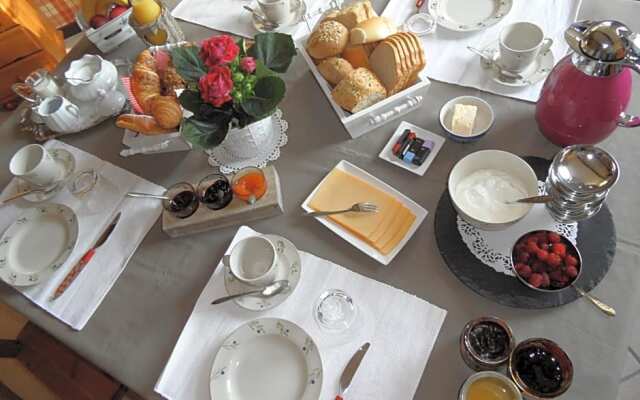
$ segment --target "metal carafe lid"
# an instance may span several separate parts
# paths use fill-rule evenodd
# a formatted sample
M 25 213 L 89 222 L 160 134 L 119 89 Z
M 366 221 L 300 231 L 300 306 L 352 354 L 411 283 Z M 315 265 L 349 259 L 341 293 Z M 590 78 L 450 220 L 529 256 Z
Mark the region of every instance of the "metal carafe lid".
M 617 181 L 619 177 L 619 166 L 616 160 L 611 155 L 601 148 L 589 145 L 574 145 L 565 148 L 555 156 L 550 169 L 550 174 L 553 174 L 558 179 L 560 184 L 567 190 L 578 196 L 592 195 L 609 190 Z

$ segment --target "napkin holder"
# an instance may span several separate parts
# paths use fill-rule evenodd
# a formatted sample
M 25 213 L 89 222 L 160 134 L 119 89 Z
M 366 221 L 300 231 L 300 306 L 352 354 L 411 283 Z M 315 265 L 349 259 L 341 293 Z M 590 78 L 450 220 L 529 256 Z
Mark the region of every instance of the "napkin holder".
M 196 212 L 190 217 L 182 219 L 176 217 L 164 210 L 162 216 L 162 229 L 168 236 L 175 238 L 230 226 L 245 224 L 252 221 L 263 219 L 283 214 L 284 210 L 283 200 L 279 176 L 274 166 L 267 166 L 263 170 L 267 183 L 267 192 L 252 205 L 234 197 L 231 203 L 226 207 L 220 210 L 212 210 L 201 204 Z

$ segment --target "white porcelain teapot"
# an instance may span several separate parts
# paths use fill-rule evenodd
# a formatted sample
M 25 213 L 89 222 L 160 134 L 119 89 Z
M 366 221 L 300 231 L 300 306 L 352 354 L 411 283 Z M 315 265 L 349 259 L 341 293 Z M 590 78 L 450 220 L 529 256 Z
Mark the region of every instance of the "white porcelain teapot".
M 93 101 L 104 96 L 115 89 L 117 84 L 118 74 L 115 65 L 99 56 L 87 54 L 81 58 L 72 62 L 69 68 L 64 74 L 67 82 L 69 93 L 73 99 L 80 101 Z

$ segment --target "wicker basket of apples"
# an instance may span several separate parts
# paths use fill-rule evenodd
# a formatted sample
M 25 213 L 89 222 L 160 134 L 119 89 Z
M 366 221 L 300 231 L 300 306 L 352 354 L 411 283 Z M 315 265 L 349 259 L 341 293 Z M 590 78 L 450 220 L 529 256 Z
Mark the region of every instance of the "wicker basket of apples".
M 107 53 L 114 49 L 136 34 L 128 22 L 131 11 L 129 0 L 81 0 L 81 5 L 80 9 L 76 15 L 76 21 L 80 27 L 86 34 L 88 39 L 97 46 L 102 53 Z

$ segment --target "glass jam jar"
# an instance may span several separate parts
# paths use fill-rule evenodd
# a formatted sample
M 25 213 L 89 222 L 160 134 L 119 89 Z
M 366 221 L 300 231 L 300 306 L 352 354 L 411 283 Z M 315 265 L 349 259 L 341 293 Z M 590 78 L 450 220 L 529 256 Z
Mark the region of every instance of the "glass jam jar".
M 461 357 L 470 368 L 476 371 L 496 370 L 507 363 L 509 356 L 515 345 L 515 339 L 512 331 L 507 322 L 499 318 L 492 316 L 485 316 L 469 321 L 465 326 L 460 336 L 460 349 Z

